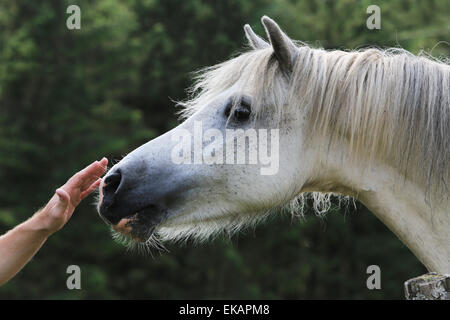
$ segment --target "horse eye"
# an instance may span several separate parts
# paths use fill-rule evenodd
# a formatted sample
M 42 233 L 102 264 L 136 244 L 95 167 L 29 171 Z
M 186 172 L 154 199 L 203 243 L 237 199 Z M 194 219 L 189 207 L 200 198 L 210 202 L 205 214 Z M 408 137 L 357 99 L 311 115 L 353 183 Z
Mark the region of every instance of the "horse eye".
M 234 118 L 238 121 L 244 121 L 248 119 L 250 115 L 251 111 L 249 107 L 247 106 L 239 105 L 234 111 Z
M 233 120 L 240 122 L 246 121 L 250 117 L 251 111 L 250 103 L 246 100 L 242 99 L 238 105 L 233 109 L 234 105 L 232 101 L 229 102 L 226 107 L 224 111 L 224 115 L 228 118 L 232 115 Z

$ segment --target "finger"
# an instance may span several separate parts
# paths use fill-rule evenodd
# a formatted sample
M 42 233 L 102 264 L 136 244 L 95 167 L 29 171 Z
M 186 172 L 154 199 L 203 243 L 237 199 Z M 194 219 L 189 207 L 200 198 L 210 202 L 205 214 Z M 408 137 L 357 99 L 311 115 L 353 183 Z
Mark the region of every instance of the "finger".
M 88 177 L 89 177 L 96 172 L 99 168 L 99 163 L 100 162 L 96 161 L 91 164 L 71 177 L 66 184 L 67 186 L 72 187 L 78 187 L 83 183 L 87 176 Z
M 88 178 L 86 178 L 81 187 L 81 190 L 82 192 L 89 188 L 92 184 L 92 183 L 96 182 L 98 178 L 99 178 L 104 174 L 107 169 L 108 160 L 105 158 L 101 159 L 103 160 L 98 161 L 98 166 L 99 164 L 102 168 L 99 175 L 94 174 Z
M 80 190 L 82 193 L 88 190 L 91 186 L 94 183 L 101 178 L 99 177 L 101 176 L 92 176 L 84 180 L 83 184 L 81 185 Z
M 99 178 L 93 183 L 92 183 L 88 189 L 82 192 L 80 196 L 81 200 L 88 196 L 90 194 L 96 189 L 98 188 L 101 182 L 101 178 Z
M 108 161 L 109 160 L 105 157 L 104 157 L 99 161 L 100 165 L 102 165 L 105 169 L 105 170 L 107 169 Z
M 86 182 L 90 182 L 88 186 L 94 181 L 98 178 L 106 171 L 107 160 L 108 159 L 104 158 L 100 161 L 96 161 L 76 174 L 68 181 L 66 185 L 71 188 L 78 188 L 87 183 Z

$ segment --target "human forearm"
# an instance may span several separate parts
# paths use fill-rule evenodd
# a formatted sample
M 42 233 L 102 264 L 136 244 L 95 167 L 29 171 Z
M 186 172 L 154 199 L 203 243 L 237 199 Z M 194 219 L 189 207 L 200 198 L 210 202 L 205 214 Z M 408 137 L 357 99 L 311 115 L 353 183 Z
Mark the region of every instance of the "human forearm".
M 34 215 L 29 219 L 8 232 L 4 235 L 0 237 L 0 285 L 4 284 L 18 272 L 22 269 L 24 265 L 28 262 L 41 247 L 46 240 L 51 235 L 52 231 L 48 229 L 44 213 L 41 211 Z

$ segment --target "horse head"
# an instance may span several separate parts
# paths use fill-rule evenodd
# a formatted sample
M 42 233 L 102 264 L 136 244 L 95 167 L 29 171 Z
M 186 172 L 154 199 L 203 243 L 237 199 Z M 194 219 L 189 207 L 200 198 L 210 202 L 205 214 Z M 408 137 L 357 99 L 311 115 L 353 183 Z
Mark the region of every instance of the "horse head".
M 113 228 L 144 242 L 156 235 L 164 239 L 173 239 L 188 236 L 204 238 L 220 230 L 234 231 L 250 222 L 261 219 L 274 207 L 285 203 L 300 192 L 307 176 L 313 153 L 304 151 L 301 130 L 293 130 L 298 124 L 301 114 L 297 113 L 282 112 L 289 101 L 287 94 L 291 71 L 298 49 L 273 20 L 265 16 L 262 20 L 270 42 L 264 41 L 255 34 L 247 24 L 244 29 L 252 50 L 207 70 L 197 79 L 195 90 L 199 92 L 189 101 L 183 102 L 185 121 L 177 127 L 131 152 L 113 167 L 109 171 L 102 182 L 98 207 L 100 214 Z

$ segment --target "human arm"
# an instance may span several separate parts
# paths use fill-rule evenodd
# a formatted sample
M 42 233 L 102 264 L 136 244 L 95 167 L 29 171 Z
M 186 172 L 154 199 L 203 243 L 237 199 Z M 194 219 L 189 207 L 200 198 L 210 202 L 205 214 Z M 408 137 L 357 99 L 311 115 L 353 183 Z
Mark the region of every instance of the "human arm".
M 99 186 L 101 180 L 101 176 L 106 170 L 108 161 L 105 157 L 100 161 L 96 161 L 70 178 L 62 187 L 58 188 L 53 196 L 44 208 L 37 211 L 31 218 L 17 226 L 0 237 L 0 286 L 5 283 L 24 267 L 27 263 L 41 247 L 49 236 L 62 228 L 71 217 L 76 207 L 79 203 Z

